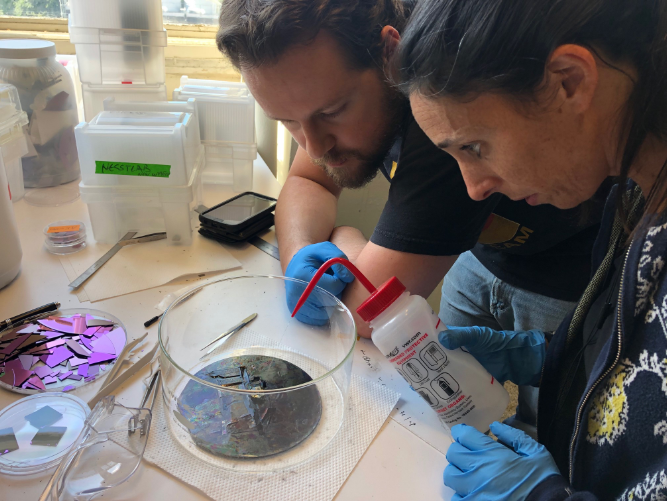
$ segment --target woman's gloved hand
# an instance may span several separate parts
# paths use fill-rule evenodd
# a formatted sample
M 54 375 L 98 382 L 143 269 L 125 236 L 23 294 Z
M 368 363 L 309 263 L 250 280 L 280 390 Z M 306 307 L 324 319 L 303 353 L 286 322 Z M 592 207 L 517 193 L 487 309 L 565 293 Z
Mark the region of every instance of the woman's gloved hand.
M 330 242 L 322 242 L 303 247 L 292 258 L 286 270 L 287 277 L 309 282 L 322 264 L 333 257 L 348 258 L 340 249 Z M 333 304 L 323 304 L 322 297 L 313 292 L 297 313 L 296 318 L 301 322 L 312 325 L 323 325 L 327 323 L 329 316 L 325 309 L 326 306 L 333 306 Z M 326 290 L 340 299 L 343 291 L 348 284 L 354 280 L 354 275 L 343 266 L 336 263 L 321 278 L 317 285 Z M 286 298 L 289 311 L 292 312 L 305 288 L 304 284 L 286 281 Z
M 525 499 L 536 486 L 551 476 L 560 474 L 554 460 L 545 447 L 534 440 L 522 431 L 494 421 L 490 426 L 491 430 L 498 438 L 497 442 L 474 428 L 463 424 L 452 427 L 451 432 L 455 442 L 449 447 L 446 457 L 449 463 L 444 472 L 443 478 L 445 485 L 457 492 L 451 499 L 457 501 L 463 499 L 483 499 L 488 500 Z
M 489 373 L 502 383 L 509 380 L 518 385 L 527 385 L 538 386 L 546 353 L 546 341 L 544 333 L 538 330 L 522 331 L 496 331 L 486 327 L 450 327 L 445 331 L 439 333 L 439 341 L 447 349 L 452 350 L 463 347 L 472 354 Z

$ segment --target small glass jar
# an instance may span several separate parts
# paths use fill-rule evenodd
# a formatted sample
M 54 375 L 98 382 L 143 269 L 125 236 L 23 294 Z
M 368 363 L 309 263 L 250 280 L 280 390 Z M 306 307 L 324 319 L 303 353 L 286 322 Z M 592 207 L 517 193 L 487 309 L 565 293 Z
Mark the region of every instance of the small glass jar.
M 40 40 L 23 40 L 7 39 L 0 41 L 0 83 L 8 83 L 17 87 L 22 109 L 28 114 L 29 124 L 23 128 L 28 145 L 28 153 L 22 159 L 24 182 L 25 188 L 46 188 L 68 183 L 79 178 L 80 172 L 74 133 L 74 127 L 79 123 L 73 82 L 65 67 L 56 61 L 56 48 L 52 42 Z

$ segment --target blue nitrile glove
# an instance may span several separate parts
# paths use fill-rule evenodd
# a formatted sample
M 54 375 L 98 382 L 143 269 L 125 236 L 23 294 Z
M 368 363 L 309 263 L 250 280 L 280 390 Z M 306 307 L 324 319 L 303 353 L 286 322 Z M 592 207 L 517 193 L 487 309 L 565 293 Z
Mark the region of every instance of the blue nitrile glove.
M 449 465 L 444 469 L 443 479 L 445 484 L 456 492 L 452 501 L 482 499 L 489 501 L 525 499 L 537 485 L 549 477 L 560 474 L 555 462 L 545 447 L 534 440 L 522 431 L 494 421 L 490 426 L 491 430 L 498 438 L 499 443 L 472 427 L 462 424 L 452 427 L 451 432 L 455 441 L 449 448 L 446 455 Z
M 518 385 L 527 385 L 538 386 L 546 353 L 546 342 L 544 333 L 538 330 L 522 331 L 498 331 L 485 327 L 450 327 L 445 331 L 439 333 L 439 341 L 446 348 L 452 350 L 463 347 L 472 354 L 489 373 L 502 383 L 509 380 Z
M 335 257 L 347 259 L 346 255 L 337 247 L 330 242 L 322 242 L 303 247 L 292 258 L 286 270 L 287 277 L 309 282 L 323 263 Z M 317 285 L 321 288 L 326 290 L 340 299 L 343 291 L 348 284 L 354 280 L 353 274 L 342 265 L 336 264 L 329 269 L 321 278 Z M 329 306 L 323 304 L 321 299 L 314 291 L 297 313 L 296 318 L 301 322 L 312 325 L 323 325 L 327 323 L 329 315 L 324 307 Z M 303 284 L 286 281 L 286 298 L 289 311 L 292 312 L 305 288 Z

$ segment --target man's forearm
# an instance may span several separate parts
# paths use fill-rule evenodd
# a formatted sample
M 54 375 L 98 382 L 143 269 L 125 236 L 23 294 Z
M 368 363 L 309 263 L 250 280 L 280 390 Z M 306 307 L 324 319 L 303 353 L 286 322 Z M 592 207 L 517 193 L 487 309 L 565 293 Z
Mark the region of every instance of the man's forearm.
M 282 270 L 285 271 L 294 254 L 304 246 L 328 240 L 333 230 L 335 224 L 337 208 L 337 197 L 321 185 L 309 179 L 293 176 L 288 178 L 281 192 L 276 209 L 275 221 L 276 231 L 280 253 Z
M 439 282 L 455 262 L 457 256 L 434 256 L 410 254 L 383 248 L 366 241 L 359 230 L 347 227 L 339 227 L 332 232 L 331 242 L 343 250 L 366 277 L 377 287 L 393 276 L 397 276 L 410 292 L 426 298 L 431 294 Z M 352 312 L 355 319 L 358 334 L 364 337 L 370 337 L 371 331 L 369 327 L 356 313 L 356 308 L 370 295 L 364 287 L 356 280 L 346 287 L 342 297 L 343 301 Z

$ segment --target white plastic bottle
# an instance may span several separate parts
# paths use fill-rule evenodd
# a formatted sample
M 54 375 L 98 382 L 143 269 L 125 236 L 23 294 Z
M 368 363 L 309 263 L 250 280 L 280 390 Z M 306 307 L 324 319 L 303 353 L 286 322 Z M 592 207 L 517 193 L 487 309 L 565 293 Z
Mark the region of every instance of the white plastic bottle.
M 2 235 L 2 243 L 0 246 L 0 289 L 9 284 L 18 274 L 20 269 L 22 254 L 14 211 L 10 196 L 7 176 L 4 168 L 0 167 L 0 235 Z
M 438 414 L 443 424 L 449 428 L 457 424 L 464 423 L 484 432 L 488 432 L 490 423 L 501 418 L 509 402 L 509 396 L 504 387 L 487 372 L 472 355 L 460 349 L 452 351 L 446 349 L 438 342 L 438 333 L 446 328 L 432 310 L 424 298 L 410 294 L 397 278 L 393 277 L 375 291 L 357 310 L 362 319 L 370 323 L 372 330 L 372 340 L 376 346 L 395 368 Z

